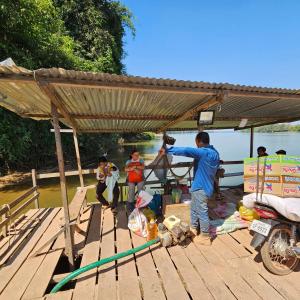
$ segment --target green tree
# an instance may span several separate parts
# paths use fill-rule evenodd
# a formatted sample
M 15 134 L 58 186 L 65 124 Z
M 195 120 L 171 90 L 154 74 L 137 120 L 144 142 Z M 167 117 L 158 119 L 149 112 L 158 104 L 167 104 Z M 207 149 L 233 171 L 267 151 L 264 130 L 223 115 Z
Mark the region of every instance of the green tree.
M 115 73 L 119 74 L 125 70 L 121 60 L 124 56 L 123 43 L 126 27 L 134 34 L 131 12 L 117 1 L 101 0 L 71 1 L 55 0 L 0 0 L 0 61 L 10 57 L 15 61 L 17 65 L 32 69 L 44 67 L 62 67 L 68 69 L 99 71 Z M 0 107 L 0 167 L 15 169 L 41 168 L 51 165 L 55 160 L 54 136 L 50 132 L 51 124 L 47 121 L 38 121 L 24 119 Z M 102 148 L 110 143 L 114 143 L 119 136 L 115 134 L 109 135 L 81 135 L 79 139 L 81 146 L 83 160 L 90 157 L 94 157 L 102 153 Z M 72 137 L 66 135 L 63 139 L 64 152 L 70 160 L 74 157 L 74 153 Z
M 12 57 L 16 64 L 31 69 L 35 69 L 41 67 L 61 66 L 67 68 L 71 68 L 78 63 L 78 59 L 74 53 L 75 43 L 72 37 L 68 36 L 66 32 L 63 20 L 61 20 L 58 12 L 51 0 L 18 0 L 14 1 L 6 0 L 0 0 L 0 55 L 1 59 Z
M 0 159 L 7 169 L 12 169 L 17 168 L 21 170 L 42 165 L 46 167 L 54 163 L 54 142 L 53 135 L 50 131 L 51 125 L 49 122 L 39 122 L 29 119 L 23 119 L 16 115 L 1 108 L 0 113 Z
M 123 42 L 123 38 L 125 34 L 125 29 L 128 28 L 134 36 L 135 30 L 132 21 L 132 14 L 127 8 L 118 2 L 105 0 L 72 0 L 68 1 L 62 0 L 54 0 L 56 4 L 59 8 L 66 27 L 70 34 L 76 42 L 76 54 L 85 60 L 85 68 L 95 71 L 100 71 L 119 74 L 124 71 L 124 67 L 122 63 L 122 58 L 124 57 Z

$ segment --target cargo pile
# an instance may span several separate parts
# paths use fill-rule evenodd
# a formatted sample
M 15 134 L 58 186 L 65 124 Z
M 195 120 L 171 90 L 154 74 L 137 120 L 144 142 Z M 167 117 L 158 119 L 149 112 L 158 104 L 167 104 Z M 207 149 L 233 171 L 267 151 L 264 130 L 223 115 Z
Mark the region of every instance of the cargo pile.
M 278 155 L 274 155 L 258 158 L 248 158 L 244 160 L 244 191 L 247 192 L 253 193 L 257 192 L 257 184 L 258 186 L 258 192 L 261 193 L 270 194 L 282 197 L 300 197 L 300 156 Z

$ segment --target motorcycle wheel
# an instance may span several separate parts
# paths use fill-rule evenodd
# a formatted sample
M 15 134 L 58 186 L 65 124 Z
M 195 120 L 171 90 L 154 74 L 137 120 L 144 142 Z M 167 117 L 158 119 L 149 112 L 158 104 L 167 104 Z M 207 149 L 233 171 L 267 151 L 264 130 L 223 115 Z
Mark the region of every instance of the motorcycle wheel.
M 295 257 L 287 255 L 286 251 L 289 246 L 289 241 L 291 237 L 291 228 L 286 225 L 279 224 L 273 227 L 270 234 L 268 238 L 263 245 L 261 249 L 261 254 L 264 265 L 271 273 L 282 276 L 290 273 L 297 267 L 299 263 L 299 259 Z

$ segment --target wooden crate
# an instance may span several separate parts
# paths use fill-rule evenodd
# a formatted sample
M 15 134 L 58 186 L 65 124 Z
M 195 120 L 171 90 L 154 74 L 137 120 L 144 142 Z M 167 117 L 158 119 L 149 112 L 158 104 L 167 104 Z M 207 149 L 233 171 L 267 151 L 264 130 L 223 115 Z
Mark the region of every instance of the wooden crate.
M 181 203 L 179 204 L 173 204 L 171 195 L 163 195 L 163 214 L 165 218 L 171 216 L 171 215 L 175 215 L 177 217 L 182 221 L 187 223 L 190 224 L 190 204 Z M 188 199 L 188 195 L 183 195 L 185 200 L 187 197 Z

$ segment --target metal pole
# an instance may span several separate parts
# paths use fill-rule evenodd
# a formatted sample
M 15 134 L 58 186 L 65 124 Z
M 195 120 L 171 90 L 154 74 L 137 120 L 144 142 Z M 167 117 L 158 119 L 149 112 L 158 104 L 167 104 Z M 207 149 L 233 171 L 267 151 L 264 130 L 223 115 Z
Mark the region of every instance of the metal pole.
M 36 187 L 37 185 L 36 169 L 32 169 L 32 179 L 33 187 Z M 38 209 L 39 207 L 39 200 L 40 199 L 36 198 L 35 203 L 35 208 Z M 34 193 L 34 196 L 38 195 L 38 193 L 36 190 Z
M 82 171 L 80 155 L 78 141 L 77 134 L 76 130 L 73 130 L 73 136 L 75 148 L 77 163 L 79 175 L 80 182 L 80 186 L 83 187 L 84 187 L 84 184 Z
M 203 125 L 199 125 L 198 128 L 198 132 L 203 132 L 204 130 L 204 126 Z
M 253 157 L 253 153 L 254 139 L 254 127 L 251 127 L 250 134 L 250 157 Z
M 62 147 L 60 131 L 58 115 L 57 109 L 55 105 L 51 101 L 51 112 L 53 119 L 53 124 L 55 132 L 56 149 L 60 176 L 61 194 L 63 205 L 64 210 L 65 226 L 66 230 L 65 231 L 65 250 L 68 257 L 69 263 L 71 270 L 75 269 L 74 268 L 74 264 L 73 247 L 74 243 L 73 238 L 73 234 L 70 225 L 69 211 L 68 202 L 68 197 L 67 193 L 65 173 L 64 162 Z

